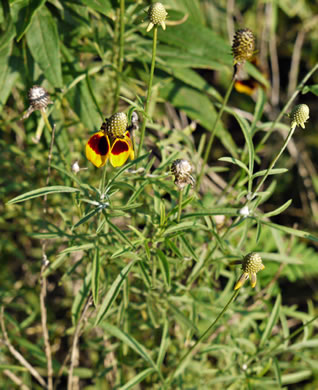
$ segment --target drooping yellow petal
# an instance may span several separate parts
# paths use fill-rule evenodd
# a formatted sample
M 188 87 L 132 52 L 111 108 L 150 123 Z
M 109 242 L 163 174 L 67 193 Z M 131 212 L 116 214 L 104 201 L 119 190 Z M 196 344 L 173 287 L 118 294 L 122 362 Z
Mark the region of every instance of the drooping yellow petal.
M 247 273 L 243 273 L 240 278 L 236 284 L 234 288 L 234 290 L 236 290 L 242 287 L 245 282 L 249 277 L 249 274 Z
M 123 165 L 127 160 L 129 156 L 132 160 L 134 157 L 134 153 L 131 140 L 129 136 L 128 137 L 126 133 L 124 138 L 117 138 L 112 145 L 110 153 L 110 161 L 113 167 L 119 167 Z
M 91 136 L 86 145 L 86 158 L 94 164 L 98 168 L 105 164 L 109 155 L 110 148 L 109 143 L 109 138 L 105 135 L 103 131 L 100 131 Z

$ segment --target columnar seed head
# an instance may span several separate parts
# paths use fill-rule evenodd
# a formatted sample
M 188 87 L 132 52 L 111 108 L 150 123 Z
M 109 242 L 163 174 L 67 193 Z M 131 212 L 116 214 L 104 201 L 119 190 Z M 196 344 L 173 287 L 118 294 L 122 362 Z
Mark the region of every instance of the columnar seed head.
M 252 31 L 247 28 L 237 30 L 233 38 L 232 51 L 234 58 L 234 63 L 243 63 L 248 60 L 252 57 L 255 51 L 255 39 Z
M 147 31 L 150 31 L 153 27 L 155 25 L 160 24 L 162 27 L 164 31 L 166 27 L 165 25 L 165 21 L 167 14 L 166 10 L 162 3 L 158 2 L 157 2 L 153 4 L 152 4 L 148 10 L 148 15 L 150 22 L 147 28 Z
M 242 265 L 242 269 L 244 273 L 249 273 L 247 274 L 256 273 L 265 268 L 262 262 L 261 256 L 258 253 L 252 252 L 250 253 L 244 257 Z
M 105 130 L 107 135 L 112 137 L 115 138 L 122 138 L 125 134 L 127 130 L 128 121 L 127 116 L 125 113 L 118 113 L 114 114 L 109 118 L 107 119 L 106 124 L 106 128 Z
M 171 168 L 171 172 L 175 177 L 175 183 L 179 190 L 182 190 L 187 184 L 191 184 L 193 186 L 194 182 L 195 184 L 195 180 L 191 175 L 193 168 L 189 161 L 184 159 L 177 159 L 172 163 Z
M 309 118 L 309 107 L 305 104 L 299 104 L 294 107 L 289 115 L 289 116 L 291 120 L 291 127 L 302 126 L 300 127 L 305 128 L 305 123 Z

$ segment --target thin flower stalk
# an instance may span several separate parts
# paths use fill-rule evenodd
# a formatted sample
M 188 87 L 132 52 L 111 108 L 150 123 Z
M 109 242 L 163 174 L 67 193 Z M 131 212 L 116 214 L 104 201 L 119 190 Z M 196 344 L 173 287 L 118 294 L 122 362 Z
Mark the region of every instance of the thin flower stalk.
M 157 41 L 158 25 L 155 25 L 153 29 L 153 38 L 152 55 L 151 66 L 148 85 L 148 89 L 146 101 L 145 106 L 143 121 L 141 129 L 140 140 L 137 153 L 137 158 L 139 157 L 141 152 L 144 140 L 148 114 L 149 107 L 151 99 L 151 95 L 155 65 L 156 53 Z
M 187 359 L 190 354 L 194 355 L 193 351 L 198 347 L 199 347 L 200 343 L 204 340 L 209 336 L 210 336 L 215 326 L 218 322 L 221 319 L 228 309 L 231 303 L 235 300 L 239 293 L 239 289 L 235 291 L 234 292 L 229 300 L 222 310 L 216 318 L 211 324 L 203 333 L 199 338 L 188 350 L 182 357 L 178 363 L 173 373 L 167 380 L 168 384 L 182 371 L 182 366 L 183 362 Z
M 118 108 L 121 80 L 121 75 L 123 70 L 124 58 L 124 43 L 125 21 L 125 0 L 120 0 L 120 15 L 119 42 L 119 50 L 118 59 L 117 72 L 116 83 L 115 102 L 113 112 L 116 112 Z
M 227 103 L 235 82 L 235 77 L 233 77 L 230 84 L 228 88 L 221 107 L 216 118 L 211 131 L 207 147 L 206 147 L 200 172 L 198 176 L 196 189 L 198 190 L 200 187 L 201 180 L 204 173 L 204 170 L 208 160 L 212 146 L 216 132 L 217 129 L 217 125 L 222 115 Z
M 276 124 L 280 122 L 280 121 L 283 117 L 291 104 L 292 103 L 303 88 L 308 80 L 318 68 L 318 62 L 305 76 L 297 87 L 295 91 L 289 99 L 275 120 L 272 124 L 270 128 L 256 147 L 255 152 L 259 151 L 260 149 L 266 142 L 274 130 L 276 126 Z

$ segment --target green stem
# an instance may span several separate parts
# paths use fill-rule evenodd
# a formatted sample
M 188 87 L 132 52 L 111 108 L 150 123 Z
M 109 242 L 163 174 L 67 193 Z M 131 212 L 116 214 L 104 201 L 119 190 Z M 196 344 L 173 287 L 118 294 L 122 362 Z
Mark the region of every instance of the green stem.
M 142 124 L 141 131 L 139 146 L 138 147 L 137 158 L 139 157 L 141 152 L 144 140 L 145 132 L 147 121 L 148 112 L 151 99 L 151 94 L 153 79 L 155 64 L 156 53 L 157 41 L 157 35 L 158 27 L 156 24 L 153 29 L 153 42 L 152 53 L 151 68 L 149 78 L 148 89 L 146 101 L 145 106 L 143 122 Z
M 182 209 L 182 204 L 183 194 L 183 190 L 179 190 L 178 207 L 178 211 L 177 220 L 178 224 L 180 221 Z
M 302 89 L 306 83 L 307 81 L 318 68 L 318 62 L 306 75 L 297 87 L 295 91 L 283 108 L 279 115 L 278 116 L 272 124 L 270 128 L 266 133 L 260 142 L 257 146 L 255 150 L 258 151 L 261 147 L 261 146 L 265 144 L 267 140 L 268 139 L 275 128 L 276 124 L 279 123 L 285 113 L 289 107 L 290 105 L 297 96 Z
M 119 52 L 117 69 L 116 86 L 115 99 L 114 110 L 112 111 L 116 112 L 118 107 L 120 91 L 121 80 L 121 76 L 123 68 L 124 50 L 124 42 L 125 22 L 124 18 L 125 14 L 125 0 L 120 0 L 120 21 L 119 42 Z
M 296 126 L 292 126 L 294 127 L 291 127 L 289 132 L 281 149 L 271 163 L 265 174 L 257 186 L 253 194 L 254 195 L 257 193 L 265 181 L 271 171 L 275 165 L 277 161 L 287 146 L 287 145 L 291 138 L 295 130 Z M 254 196 L 250 197 L 253 199 Z
M 222 115 L 227 103 L 235 82 L 235 77 L 233 77 L 231 82 L 228 88 L 221 107 L 216 118 L 211 131 L 210 136 L 207 147 L 206 147 L 202 164 L 200 173 L 197 180 L 197 185 L 196 187 L 197 191 L 200 187 L 200 183 L 204 172 L 204 169 L 207 163 L 210 153 L 211 149 L 217 129 L 217 125 Z
M 100 192 L 103 197 L 105 193 L 106 178 L 107 176 L 107 164 L 105 164 L 104 167 L 102 176 L 100 186 Z
M 187 358 L 194 350 L 194 349 L 198 347 L 200 343 L 212 333 L 212 331 L 219 320 L 220 320 L 227 310 L 232 302 L 234 301 L 237 296 L 239 292 L 239 290 L 235 290 L 230 299 L 223 309 L 216 318 L 213 322 L 203 333 L 195 343 L 189 349 L 183 356 L 180 361 L 179 361 L 177 366 L 171 377 L 168 378 L 168 383 L 170 383 L 174 378 L 174 377 L 178 375 L 178 370 L 179 372 L 182 365 L 182 364 Z

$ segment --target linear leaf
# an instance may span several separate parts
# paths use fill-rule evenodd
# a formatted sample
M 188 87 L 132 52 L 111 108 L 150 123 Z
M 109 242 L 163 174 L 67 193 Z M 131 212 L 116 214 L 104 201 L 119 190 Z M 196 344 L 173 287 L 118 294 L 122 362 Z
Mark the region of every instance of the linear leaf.
M 99 294 L 98 296 L 99 287 L 100 267 L 100 263 L 99 248 L 97 247 L 96 246 L 95 250 L 93 262 L 92 273 L 92 291 L 93 299 L 95 306 L 96 308 L 98 304 L 98 300 Z
M 124 242 L 128 244 L 130 247 L 134 248 L 134 246 L 131 242 L 122 231 L 107 218 L 107 222 L 112 229 L 115 234 Z
M 47 187 L 44 187 L 25 193 L 14 198 L 7 202 L 7 204 L 13 204 L 26 201 L 27 200 L 35 198 L 42 196 L 47 195 L 58 193 L 71 193 L 80 191 L 81 190 L 72 187 L 62 186 L 51 186 Z
M 134 377 L 128 382 L 124 385 L 117 389 L 120 390 L 128 390 L 132 388 L 142 381 L 148 376 L 154 372 L 155 372 L 155 369 L 153 368 L 147 368 L 138 374 Z
M 262 347 L 265 343 L 268 338 L 269 338 L 273 328 L 276 323 L 279 316 L 279 313 L 281 305 L 281 297 L 280 293 L 277 297 L 274 307 L 269 318 L 265 329 L 262 335 L 260 342 L 260 347 Z
M 248 167 L 241 161 L 233 157 L 222 157 L 218 159 L 220 161 L 229 162 L 233 164 L 237 165 L 246 171 L 249 176 L 250 174 Z
M 59 43 L 59 37 L 57 29 L 57 24 L 46 7 L 41 7 L 33 16 L 32 21 L 26 34 L 27 43 L 33 57 L 42 70 L 46 78 L 54 88 L 61 88 L 63 85 L 60 56 Z
M 112 5 L 110 0 L 82 0 L 83 3 L 95 10 L 107 16 L 110 10 L 111 11 L 112 9 Z
M 268 217 L 267 218 L 280 214 L 286 210 L 290 205 L 292 203 L 292 199 L 290 199 L 281 206 L 274 210 L 270 212 L 264 214 L 264 217 Z
M 280 174 L 288 172 L 288 169 L 286 168 L 275 168 L 270 170 L 269 175 L 273 175 Z M 262 176 L 264 176 L 267 171 L 268 170 L 262 170 L 252 175 L 252 179 Z
M 307 232 L 292 228 L 284 226 L 270 222 L 262 220 L 260 220 L 261 223 L 270 227 L 284 232 L 301 238 L 305 238 L 313 241 L 318 242 L 318 237 L 314 236 L 311 234 Z
M 113 283 L 107 293 L 96 316 L 95 325 L 96 326 L 100 323 L 105 316 L 118 295 L 120 291 L 122 285 L 128 275 L 129 272 L 131 268 L 134 264 L 136 260 L 132 260 L 127 266 L 122 269 Z
M 169 263 L 166 256 L 165 255 L 160 249 L 157 249 L 157 256 L 159 260 L 160 267 L 164 278 L 164 280 L 166 287 L 170 288 L 171 284 L 170 270 Z

